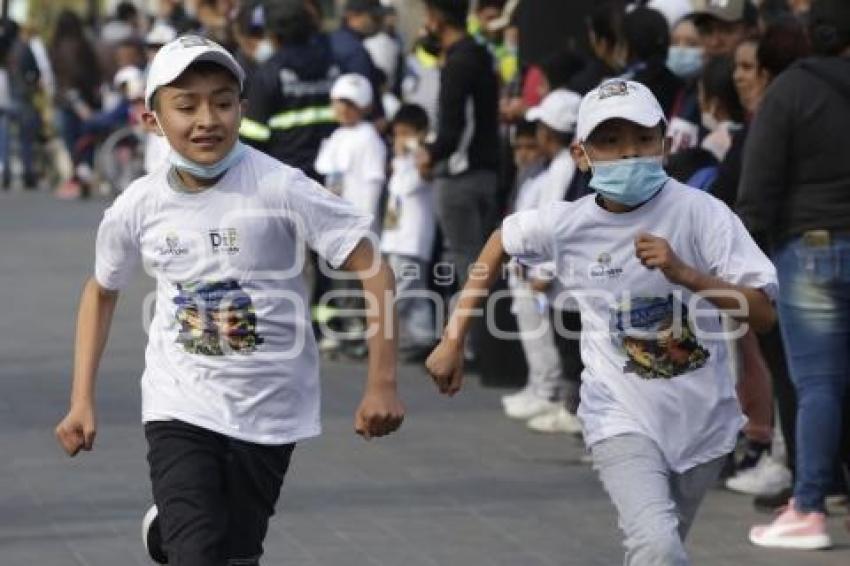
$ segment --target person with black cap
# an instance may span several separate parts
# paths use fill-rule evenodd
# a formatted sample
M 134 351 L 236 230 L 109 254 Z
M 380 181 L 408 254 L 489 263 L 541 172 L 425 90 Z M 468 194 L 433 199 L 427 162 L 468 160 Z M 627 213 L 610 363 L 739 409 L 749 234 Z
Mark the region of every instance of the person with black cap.
M 839 454 L 850 455 L 850 446 L 841 450 L 842 412 L 846 420 L 850 398 L 850 361 L 847 338 L 850 328 L 850 154 L 845 138 L 850 127 L 850 4 L 844 0 L 814 0 L 810 15 L 810 36 L 816 57 L 801 61 L 778 76 L 763 96 L 745 147 L 738 210 L 751 231 L 771 243 L 779 280 L 778 310 L 789 368 L 798 400 L 796 470 L 793 496 L 785 511 L 770 524 L 752 528 L 749 540 L 759 546 L 805 549 L 825 548 L 832 545 L 825 521 L 825 498 L 831 488 Z M 845 425 L 845 444 L 850 439 Z
M 695 23 L 699 32 L 707 56 L 732 56 L 736 47 L 747 35 L 756 30 L 758 23 L 758 10 L 750 0 L 693 0 Z

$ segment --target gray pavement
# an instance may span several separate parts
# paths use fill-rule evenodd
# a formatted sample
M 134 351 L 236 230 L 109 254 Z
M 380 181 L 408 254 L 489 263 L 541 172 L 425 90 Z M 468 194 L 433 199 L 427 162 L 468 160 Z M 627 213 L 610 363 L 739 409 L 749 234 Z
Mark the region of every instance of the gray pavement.
M 499 415 L 497 390 L 484 389 L 473 383 L 454 401 L 438 397 L 419 367 L 404 367 L 400 376 L 409 415 L 403 431 L 388 440 L 365 443 L 352 433 L 352 417 L 364 377 L 362 365 L 329 363 L 323 370 L 325 434 L 298 447 L 268 539 L 265 564 L 276 566 L 509 566 L 614 565 L 622 562 L 615 515 L 575 439 L 535 435 Z M 0 283 L 5 304 L 0 326 L 0 566 L 108 566 L 148 564 L 139 541 L 139 520 L 150 502 L 145 445 L 139 422 L 139 377 L 143 361 L 142 299 L 152 285 L 143 277 L 123 296 L 102 370 L 99 391 L 99 433 L 95 451 L 73 460 L 64 458 L 52 437 L 52 428 L 65 411 L 69 385 L 75 309 L 79 290 L 92 265 L 94 232 L 106 201 L 62 203 L 41 194 L 0 194 Z M 758 551 L 745 541 L 749 524 L 768 518 L 753 511 L 748 498 L 717 490 L 707 499 L 689 542 L 695 565 L 818 566 L 850 564 L 850 539 L 837 516 L 829 521 L 838 548 L 824 553 Z

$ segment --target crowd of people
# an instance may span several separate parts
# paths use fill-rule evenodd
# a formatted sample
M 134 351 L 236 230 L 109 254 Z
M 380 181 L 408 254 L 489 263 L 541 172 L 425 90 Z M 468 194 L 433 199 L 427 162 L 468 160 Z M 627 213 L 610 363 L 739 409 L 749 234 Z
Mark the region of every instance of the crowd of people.
M 847 497 L 850 468 L 850 271 L 850 158 L 840 136 L 850 124 L 850 6 L 837 0 L 792 1 L 780 0 L 600 0 L 586 18 L 588 52 L 563 48 L 534 63 L 523 60 L 515 15 L 520 2 L 506 0 L 423 0 L 426 18 L 416 38 L 402 37 L 392 0 L 346 0 L 338 27 L 328 32 L 322 5 L 314 0 L 162 1 L 160 13 L 144 14 L 127 1 L 96 31 L 71 11 L 61 13 L 49 42 L 24 23 L 6 22 L 1 43 L 6 72 L 0 94 L 4 189 L 12 183 L 11 147 L 17 147 L 22 186 L 35 189 L 40 179 L 55 179 L 59 197 L 72 198 L 90 195 L 97 180 L 95 153 L 105 135 L 131 123 L 146 123 L 143 146 L 146 171 L 164 166 L 171 148 L 145 114 L 147 66 L 159 49 L 180 37 L 208 37 L 232 52 L 244 70 L 246 108 L 239 127 L 241 141 L 299 170 L 373 218 L 369 231 L 395 272 L 403 358 L 422 362 L 440 338 L 445 307 L 433 299 L 463 288 L 489 235 L 507 214 L 546 209 L 604 191 L 590 181 L 608 163 L 588 157 L 578 123 L 584 97 L 612 79 L 644 85 L 661 106 L 666 171 L 673 179 L 725 202 L 744 226 L 778 271 L 778 325 L 758 335 L 753 329 L 729 343 L 738 396 L 747 420 L 734 453 L 724 460 L 723 479 L 728 489 L 755 496 L 757 507 L 787 510 L 773 523 L 752 529 L 750 539 L 763 546 L 821 548 L 831 544 L 824 521 L 828 502 Z M 577 338 L 583 325 L 576 302 L 558 302 L 562 284 L 554 261 L 528 265 L 518 253 L 505 270 L 528 367 L 527 386 L 502 398 L 504 413 L 540 432 L 579 434 L 584 365 Z M 328 328 L 345 301 L 326 302 L 327 291 L 346 286 L 323 275 L 322 260 L 314 256 L 313 308 L 323 353 L 364 355 L 364 345 Z M 636 374 L 669 379 L 683 371 L 674 353 L 649 351 L 639 342 L 626 343 Z M 600 252 L 594 264 L 600 280 L 616 276 L 610 255 Z M 467 362 L 483 354 L 479 327 L 464 345 Z M 708 351 L 696 346 L 687 352 L 689 365 L 704 363 Z M 733 253 L 718 241 L 707 254 Z M 447 268 L 453 275 L 446 285 L 440 275 Z M 344 330 L 363 328 L 347 320 Z

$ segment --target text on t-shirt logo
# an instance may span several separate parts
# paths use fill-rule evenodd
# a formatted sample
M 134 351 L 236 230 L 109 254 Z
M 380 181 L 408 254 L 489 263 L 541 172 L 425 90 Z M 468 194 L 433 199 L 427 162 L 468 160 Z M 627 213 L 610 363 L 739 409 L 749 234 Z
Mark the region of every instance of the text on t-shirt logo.
M 590 279 L 595 280 L 607 280 L 619 278 L 623 273 L 623 269 L 610 266 L 612 260 L 611 255 L 605 252 L 599 254 L 596 263 L 590 265 L 589 272 Z
M 238 230 L 234 228 L 220 229 L 210 230 L 209 235 L 213 253 L 235 254 L 240 252 L 239 244 Z
M 189 251 L 185 245 L 181 245 L 179 237 L 175 232 L 169 232 L 165 237 L 165 241 L 164 245 L 156 246 L 154 251 L 161 256 L 181 256 L 186 255 Z

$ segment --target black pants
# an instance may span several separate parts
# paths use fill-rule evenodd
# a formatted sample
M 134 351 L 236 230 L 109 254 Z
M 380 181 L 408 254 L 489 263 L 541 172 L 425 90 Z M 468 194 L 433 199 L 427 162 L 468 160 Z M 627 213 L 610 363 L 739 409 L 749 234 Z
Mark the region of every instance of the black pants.
M 267 446 L 244 442 L 179 421 L 147 422 L 145 432 L 149 447 L 148 457 L 154 499 L 159 511 L 163 544 L 170 566 L 224 566 L 228 564 L 257 564 L 263 552 L 262 544 L 289 464 L 294 445 Z

